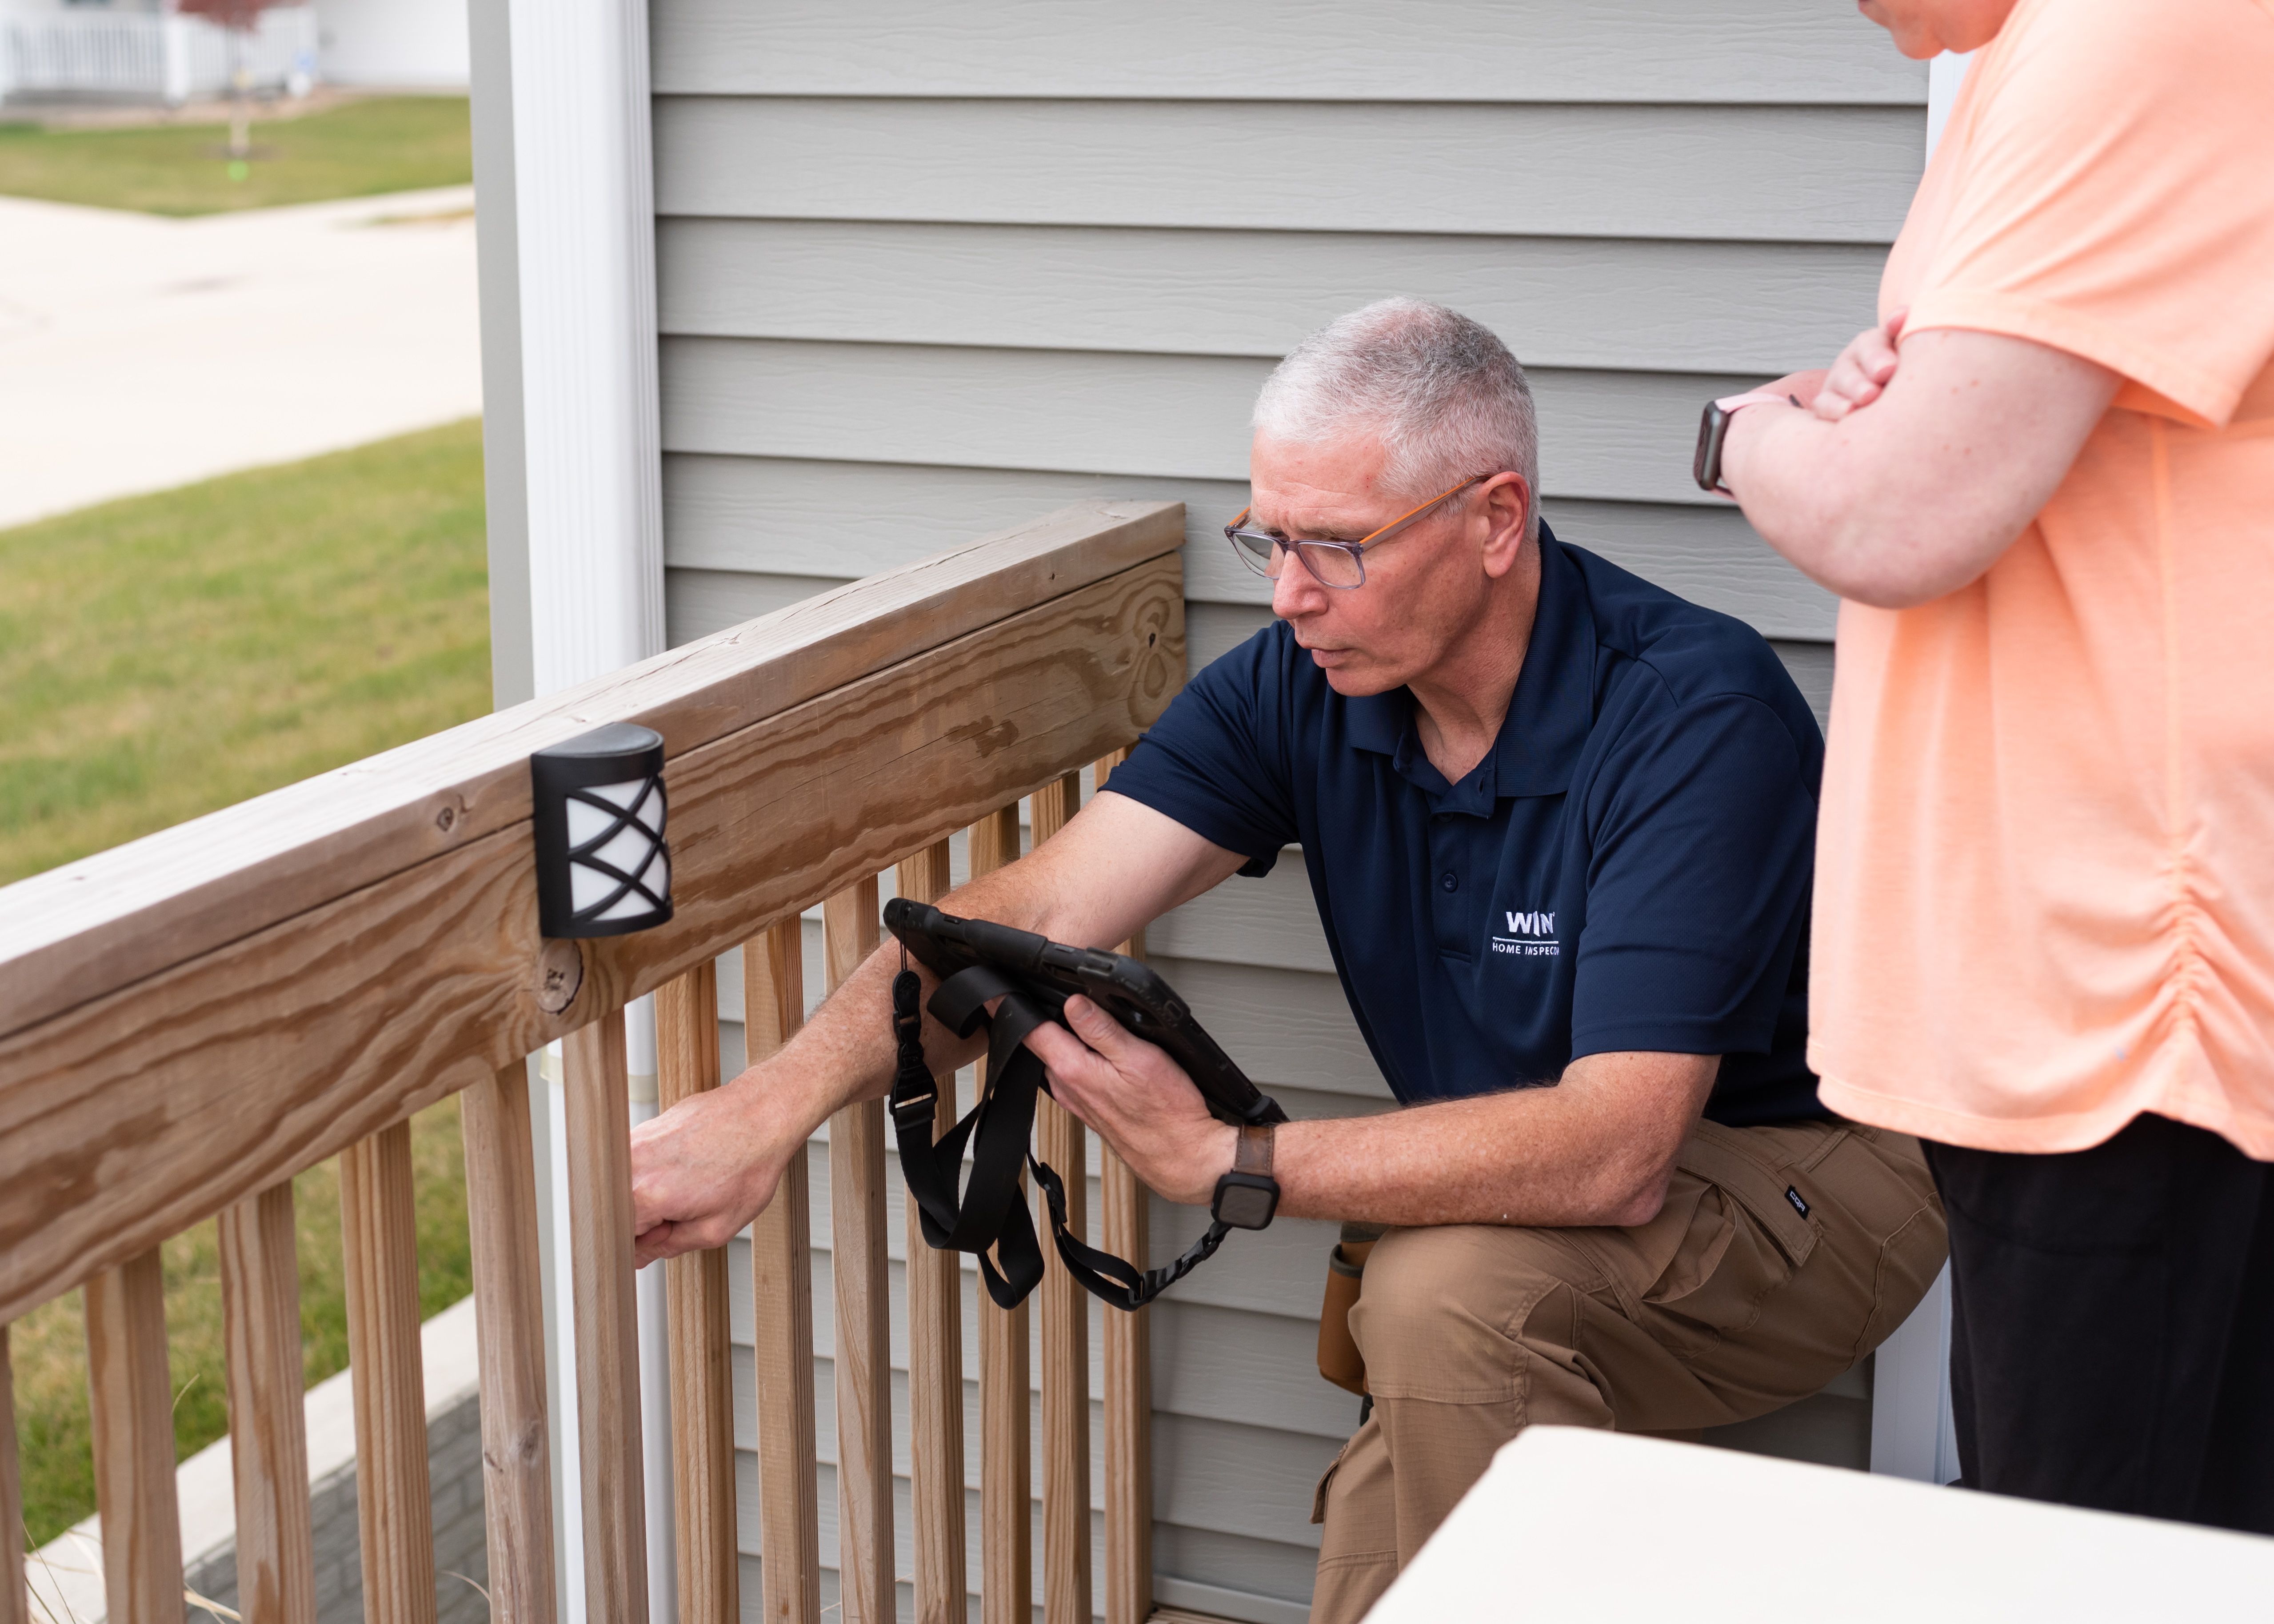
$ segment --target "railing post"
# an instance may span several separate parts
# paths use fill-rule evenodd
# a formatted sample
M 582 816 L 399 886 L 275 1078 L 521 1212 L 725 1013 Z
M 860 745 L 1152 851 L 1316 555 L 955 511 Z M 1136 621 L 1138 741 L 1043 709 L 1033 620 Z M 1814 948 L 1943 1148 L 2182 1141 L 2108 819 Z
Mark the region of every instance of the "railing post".
M 672 1450 L 680 1624 L 735 1624 L 739 1617 L 727 1253 L 726 1246 L 671 1258 L 665 1265 L 670 1350 Z M 705 961 L 658 990 L 656 996 L 659 1101 L 662 1109 L 720 1085 L 715 962 Z
M 963 1624 L 967 1615 L 966 1529 L 959 1254 L 930 1247 L 922 1237 L 920 1207 L 912 1198 L 906 1201 L 906 1274 L 907 1284 L 915 1619 L 918 1624 Z M 950 888 L 950 847 L 943 839 L 897 865 L 897 894 L 916 901 L 934 901 Z M 934 1138 L 953 1128 L 958 1116 L 954 1072 L 935 1078 Z
M 373 1624 L 434 1624 L 436 1597 L 417 1268 L 413 1177 L 409 1123 L 406 1118 L 350 1147 L 341 1157 L 341 1190 L 346 1294 L 358 1455 L 358 1522 L 365 1618 Z
M 490 1612 L 493 1624 L 553 1624 L 555 1617 L 550 1451 L 538 1224 L 528 1067 L 517 1061 L 464 1091 L 462 1116 L 478 1340 Z
M 839 1569 L 844 1624 L 890 1624 L 895 1613 L 892 1476 L 888 1265 L 885 1226 L 885 1114 L 881 1099 L 846 1105 L 832 1116 L 830 1129 L 831 1206 L 836 1314 L 834 1376 L 840 1512 Z M 828 989 L 833 992 L 875 949 L 878 940 L 878 887 L 872 875 L 824 902 L 825 960 Z
M 763 1624 L 820 1624 L 818 1525 L 811 1289 L 809 1181 L 806 1149 L 802 1145 L 792 1154 L 772 1200 L 752 1225 L 752 1271 L 760 1490 Z M 743 946 L 746 1058 L 753 1064 L 782 1047 L 802 1023 L 803 1008 L 802 921 L 792 914 Z
M 218 1244 L 226 1350 L 225 1377 L 236 1499 L 236 1555 L 238 1607 L 245 1624 L 313 1624 L 317 1606 L 305 1439 L 299 1284 L 292 1185 L 289 1178 L 218 1214 Z
M 156 1620 L 183 1609 L 183 1587 L 161 1254 L 154 1247 L 88 1281 L 85 1294 L 94 1477 L 102 1534 L 102 1556 L 108 1616 L 123 1620 Z
M 1103 1345 L 1105 1563 L 1103 1606 L 1106 1624 L 1144 1624 L 1152 1613 L 1152 1491 L 1150 1447 L 1149 1307 L 1131 1313 L 1110 1312 L 1103 1317 Z M 1103 1249 L 1144 1267 L 1149 1264 L 1148 1198 L 1145 1187 L 1110 1146 L 1101 1146 Z M 1129 754 L 1125 748 L 1098 763 L 1096 785 L 1105 788 L 1113 768 Z M 1139 959 L 1144 956 L 1142 932 L 1120 950 Z
M 24 1523 L 14 1411 L 9 1325 L 0 1322 L 0 1624 L 29 1624 L 29 1607 L 25 1569 Z
M 624 1014 L 620 1007 L 568 1036 L 563 1044 L 579 1444 L 587 1617 L 614 1624 L 646 1624 L 648 1597 L 629 1165 L 629 1079 Z
M 981 1363 L 983 1624 L 1031 1624 L 1032 1572 L 1031 1407 L 1027 1304 L 1003 1311 L 983 1293 L 979 1305 Z M 974 878 L 1005 866 L 1020 856 L 1018 805 L 1014 802 L 973 824 L 969 838 L 969 868 Z M 978 1062 L 979 1090 L 986 1089 L 986 1062 Z
M 1045 1272 L 1042 1286 L 1042 1409 L 1043 1429 L 1044 1613 L 1046 1624 L 1088 1624 L 1091 1616 L 1088 1323 L 1088 1296 L 1064 1269 L 1048 1237 L 1049 1214 L 1037 1211 L 1037 1228 L 1044 1237 Z M 1087 1150 L 1085 1128 L 1073 1115 L 1044 1094 L 1037 1100 L 1036 1131 L 1039 1158 L 1058 1170 L 1065 1186 L 1068 1228 L 1077 1238 L 1087 1238 Z M 1080 809 L 1080 774 L 1070 772 L 1032 796 L 1033 838 L 1036 848 L 1057 833 Z

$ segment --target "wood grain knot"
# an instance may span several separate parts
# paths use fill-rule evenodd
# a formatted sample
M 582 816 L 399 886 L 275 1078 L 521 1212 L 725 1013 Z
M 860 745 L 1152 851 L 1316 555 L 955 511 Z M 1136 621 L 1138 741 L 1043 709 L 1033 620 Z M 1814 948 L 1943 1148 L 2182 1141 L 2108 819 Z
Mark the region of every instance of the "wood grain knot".
M 486 1470 L 493 1476 L 509 1477 L 529 1468 L 546 1465 L 548 1460 L 548 1436 L 546 1421 L 541 1417 L 531 1421 L 516 1433 L 501 1440 L 502 1449 L 485 1449 L 483 1456 Z
M 533 993 L 539 1008 L 548 1014 L 559 1014 L 569 1007 L 580 991 L 584 975 L 581 948 L 576 941 L 555 938 L 546 940 L 538 958 Z

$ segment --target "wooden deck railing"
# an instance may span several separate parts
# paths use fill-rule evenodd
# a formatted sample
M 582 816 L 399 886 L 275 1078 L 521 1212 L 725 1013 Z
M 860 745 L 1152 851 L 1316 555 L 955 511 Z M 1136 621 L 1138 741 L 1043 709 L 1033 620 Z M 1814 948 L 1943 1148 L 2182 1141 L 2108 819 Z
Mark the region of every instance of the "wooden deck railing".
M 314 1613 L 304 1439 L 292 1175 L 340 1157 L 366 1618 L 430 1620 L 435 1610 L 407 1117 L 454 1091 L 464 1112 L 493 1619 L 548 1624 L 555 1616 L 538 1230 L 524 1056 L 563 1039 L 585 1589 L 588 1617 L 646 1619 L 629 1188 L 625 1004 L 658 992 L 659 1088 L 665 1103 L 719 1085 L 716 959 L 741 946 L 752 1057 L 780 1045 L 804 1009 L 800 912 L 824 906 L 827 978 L 832 987 L 877 938 L 877 872 L 919 898 L 947 889 L 948 836 L 967 827 L 975 871 L 1011 860 L 1019 849 L 1020 798 L 1038 840 L 1073 814 L 1092 762 L 1103 775 L 1179 685 L 1184 665 L 1178 508 L 1173 504 L 1092 504 L 842 589 L 561 695 L 504 712 L 0 891 L 0 1525 L 19 1523 L 6 1323 L 83 1282 L 109 1615 L 116 1620 L 180 1617 L 178 1543 L 159 1244 L 218 1216 L 236 1478 L 240 1610 L 250 1624 L 304 1624 Z M 855 1106 L 830 1124 L 840 1573 L 845 1624 L 884 1624 L 894 1613 L 894 1550 L 887 1226 L 906 1222 L 916 1617 L 965 1616 L 964 1440 L 960 1271 L 915 1237 L 913 1215 L 889 1214 L 881 1101 Z M 638 935 L 583 943 L 538 936 L 526 756 L 607 720 L 656 727 L 666 738 L 676 917 Z M 819 1624 L 821 1575 L 807 1172 L 796 1159 L 752 1241 L 764 1617 Z M 666 1266 L 681 1616 L 690 1624 L 739 1619 L 727 1252 L 722 1249 Z M 1035 1303 L 1042 1320 L 1043 1604 L 1049 1620 L 1091 1617 L 1088 1304 L 1053 1265 Z M 1031 1599 L 1027 1312 L 980 1304 L 982 1592 L 986 1624 L 1028 1624 Z M 1143 1316 L 1107 1318 L 1103 1613 L 1125 1624 L 1149 1613 L 1148 1406 Z M 1110 1245 L 1144 1249 L 1144 1192 L 1109 1154 L 1101 1218 Z M 1081 1222 L 1081 1126 L 1051 1106 L 1040 1121 Z M 15 1624 L 25 1603 L 19 1542 L 0 1531 L 0 1624 Z

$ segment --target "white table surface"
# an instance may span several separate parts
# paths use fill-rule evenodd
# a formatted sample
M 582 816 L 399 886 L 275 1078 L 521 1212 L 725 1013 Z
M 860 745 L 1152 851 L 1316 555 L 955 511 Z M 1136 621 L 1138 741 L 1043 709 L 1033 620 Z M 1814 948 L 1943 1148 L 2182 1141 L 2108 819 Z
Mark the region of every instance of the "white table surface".
M 1369 1624 L 1438 1624 L 1464 1620 L 1586 1620 L 1586 1624 L 1742 1620 L 1750 1624 L 1966 1624 L 2044 1620 L 2074 1624 L 2274 1620 L 2274 1539 L 2051 1506 L 1831 1468 L 1587 1429 L 1540 1426 L 1510 1443 L 1369 1616 Z

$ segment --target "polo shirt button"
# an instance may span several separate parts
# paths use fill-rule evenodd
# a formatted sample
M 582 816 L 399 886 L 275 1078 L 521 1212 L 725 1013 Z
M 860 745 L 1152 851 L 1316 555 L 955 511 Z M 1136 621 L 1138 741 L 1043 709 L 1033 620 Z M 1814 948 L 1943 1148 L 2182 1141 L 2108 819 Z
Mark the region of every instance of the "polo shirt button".
M 1443 890 L 1450 893 L 1457 890 L 1458 881 L 1455 872 L 1448 870 L 1441 877 L 1441 883 Z

